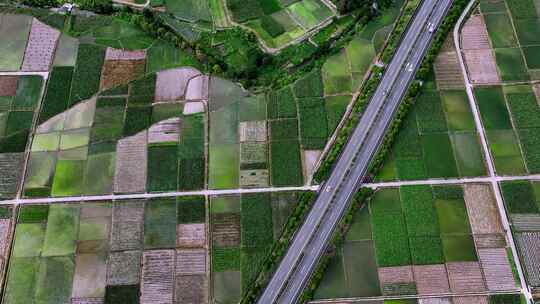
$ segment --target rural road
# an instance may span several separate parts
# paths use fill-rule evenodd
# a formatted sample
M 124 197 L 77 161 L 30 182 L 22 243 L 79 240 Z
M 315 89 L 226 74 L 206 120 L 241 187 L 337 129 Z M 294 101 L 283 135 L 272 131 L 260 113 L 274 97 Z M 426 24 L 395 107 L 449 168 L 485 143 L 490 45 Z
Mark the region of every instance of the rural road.
M 377 89 L 337 162 L 330 177 L 325 183 L 305 221 L 296 234 L 288 250 L 257 303 L 263 304 L 274 303 L 295 303 L 306 285 L 329 241 L 336 226 L 359 187 L 368 169 L 369 164 L 379 147 L 403 96 L 406 92 L 435 34 L 436 29 L 450 7 L 452 0 L 424 0 L 407 30 Z

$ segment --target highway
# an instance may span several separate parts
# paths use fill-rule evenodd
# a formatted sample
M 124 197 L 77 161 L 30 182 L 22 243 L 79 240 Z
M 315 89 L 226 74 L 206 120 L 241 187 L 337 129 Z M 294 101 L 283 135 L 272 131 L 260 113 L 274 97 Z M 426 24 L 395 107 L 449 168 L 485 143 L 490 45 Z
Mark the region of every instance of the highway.
M 379 147 L 403 96 L 406 92 L 435 34 L 435 30 L 442 20 L 453 0 L 424 0 L 407 30 L 379 85 L 337 162 L 329 178 L 321 189 L 315 202 L 305 221 L 295 235 L 284 257 L 258 301 L 259 304 L 280 303 L 295 303 L 309 279 L 332 236 L 334 230 L 360 185 L 367 172 L 369 164 Z

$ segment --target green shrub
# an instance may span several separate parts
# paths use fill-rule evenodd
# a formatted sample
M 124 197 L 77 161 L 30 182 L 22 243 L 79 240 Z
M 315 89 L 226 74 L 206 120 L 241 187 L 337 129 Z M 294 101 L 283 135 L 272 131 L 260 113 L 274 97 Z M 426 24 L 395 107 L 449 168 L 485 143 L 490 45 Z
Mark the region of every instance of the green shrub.
M 285 28 L 270 16 L 263 16 L 261 19 L 261 25 L 264 30 L 273 38 L 277 37 L 282 34 L 286 32 Z
M 89 98 L 98 92 L 100 83 L 101 71 L 105 55 L 105 47 L 93 44 L 80 44 L 77 55 L 77 59 L 72 82 L 70 98 L 70 105 L 76 104 L 78 102 Z
M 298 140 L 298 124 L 296 119 L 287 119 L 285 120 L 278 120 L 270 121 L 270 127 L 271 141 L 288 140 Z
M 152 109 L 151 107 L 128 107 L 126 113 L 125 122 L 124 120 L 123 136 L 129 136 L 137 134 L 137 133 L 146 129 L 150 126 L 151 121 Z
M 177 224 L 192 223 L 204 223 L 206 218 L 205 197 L 203 196 L 187 196 L 183 197 L 177 197 Z
M 402 200 L 403 210 L 407 226 L 408 234 L 410 236 L 439 236 L 439 228 L 436 210 L 433 205 L 433 195 L 431 187 L 426 185 L 419 185 L 417 186 L 404 186 L 400 187 L 400 191 Z
M 240 270 L 240 248 L 218 248 L 214 247 L 212 250 L 212 272 L 220 272 L 230 270 Z
M 539 211 L 537 206 L 535 202 L 536 201 L 533 189 L 529 181 L 510 181 L 508 182 L 503 182 L 501 185 L 503 196 L 507 207 L 510 213 L 536 213 Z
M 526 162 L 528 171 L 531 173 L 540 173 L 540 128 L 532 128 L 526 129 L 518 130 L 519 136 Z
M 319 69 L 314 69 L 314 70 L 305 75 L 304 77 L 298 80 L 294 84 L 294 93 L 297 98 L 312 97 L 319 97 L 323 96 L 324 92 L 323 81 L 322 83 L 321 73 Z
M 51 71 L 45 95 L 42 103 L 42 107 L 39 116 L 39 123 L 42 123 L 46 121 L 50 118 L 66 110 L 69 103 L 71 83 L 74 69 L 73 67 L 53 67 L 52 71 Z
M 18 216 L 18 223 L 27 223 L 46 222 L 48 217 L 49 207 L 48 205 L 25 205 L 20 208 Z
M 444 259 L 441 239 L 437 236 L 433 237 L 413 237 L 409 239 L 413 265 L 425 265 L 440 264 L 444 263 Z
M 297 140 L 282 140 L 280 141 L 272 141 L 270 153 L 272 167 L 271 170 L 271 177 L 272 185 L 277 186 L 298 186 L 303 184 L 302 168 L 300 154 L 300 148 Z
M 247 247 L 264 247 L 273 242 L 272 209 L 270 202 L 270 193 L 258 193 L 256 194 L 244 194 L 241 198 L 241 232 L 242 248 Z
M 297 115 L 296 103 L 290 86 L 287 86 L 279 90 L 272 91 L 267 94 L 267 113 L 268 119 L 287 118 L 295 118 Z

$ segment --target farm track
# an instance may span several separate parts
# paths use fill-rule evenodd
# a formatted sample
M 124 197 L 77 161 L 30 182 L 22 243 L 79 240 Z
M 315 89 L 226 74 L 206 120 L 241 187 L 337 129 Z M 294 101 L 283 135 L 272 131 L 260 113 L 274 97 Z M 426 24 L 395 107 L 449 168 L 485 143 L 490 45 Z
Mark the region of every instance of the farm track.
M 487 162 L 490 181 L 496 199 L 497 205 L 504 230 L 509 244 L 519 277 L 521 292 L 525 295 L 527 303 L 533 303 L 532 295 L 527 285 L 525 280 L 523 268 L 517 252 L 515 240 L 511 231 L 509 221 L 505 209 L 501 192 L 496 175 L 495 167 L 493 158 L 490 152 L 487 140 L 486 131 L 483 125 L 473 91 L 473 87 L 465 63 L 464 56 L 464 52 L 462 48 L 460 36 L 462 27 L 471 9 L 475 6 L 476 0 L 471 0 L 468 6 L 462 14 L 455 27 L 453 33 L 455 48 L 458 54 L 459 63 L 462 71 L 465 82 L 466 91 L 473 116 L 476 128 L 479 133 L 482 150 Z

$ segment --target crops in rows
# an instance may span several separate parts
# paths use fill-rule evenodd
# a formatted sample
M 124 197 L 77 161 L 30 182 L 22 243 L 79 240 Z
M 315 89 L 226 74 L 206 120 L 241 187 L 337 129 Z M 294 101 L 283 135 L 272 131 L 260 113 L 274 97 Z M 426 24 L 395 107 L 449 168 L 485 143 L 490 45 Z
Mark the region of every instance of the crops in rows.
M 382 168 L 377 179 L 384 180 L 391 180 L 395 179 L 404 180 L 474 176 L 481 176 L 486 174 L 484 159 L 480 147 L 478 135 L 464 90 L 434 90 L 435 82 L 432 80 L 426 83 L 422 92 L 403 121 L 403 125 L 393 145 L 391 153 Z
M 316 299 L 360 297 L 414 295 L 473 292 L 481 292 L 487 290 L 508 290 L 516 287 L 510 263 L 506 254 L 506 245 L 504 241 L 500 244 L 486 249 L 479 243 L 475 243 L 477 237 L 502 233 L 502 228 L 488 233 L 479 228 L 486 228 L 480 221 L 468 217 L 469 211 L 487 215 L 496 207 L 495 200 L 478 194 L 491 194 L 489 185 L 478 184 L 473 187 L 457 185 L 433 186 L 426 185 L 404 186 L 397 188 L 383 188 L 377 191 L 369 203 L 353 216 L 353 221 L 342 245 L 338 246 L 319 287 L 315 294 Z M 499 221 L 498 214 L 490 220 Z
M 274 240 L 280 236 L 281 230 L 296 202 L 297 193 L 288 192 L 284 193 L 265 193 L 243 194 L 239 196 L 218 196 L 210 198 L 210 216 L 212 251 L 212 288 L 215 302 L 237 302 L 244 291 L 249 289 L 261 269 L 262 262 L 266 259 Z
M 26 205 L 20 208 L 10 260 L 3 303 L 15 303 L 41 301 L 53 303 L 62 302 L 86 303 L 91 300 L 106 303 L 150 303 L 158 298 L 170 302 L 180 303 L 187 296 L 200 303 L 208 302 L 206 259 L 206 235 L 204 227 L 198 237 L 203 241 L 195 245 L 188 245 L 178 241 L 189 237 L 194 238 L 193 234 L 186 235 L 186 226 L 206 225 L 204 197 L 179 197 L 145 201 L 124 201 L 63 205 Z
M 496 165 L 497 172 L 502 175 L 512 174 L 535 173 L 540 169 L 540 160 L 537 156 L 540 148 L 540 143 L 537 139 L 536 131 L 539 127 L 540 123 L 536 117 L 539 111 L 536 97 L 531 86 L 527 85 L 520 86 L 510 86 L 503 89 L 500 86 L 477 88 L 475 92 L 481 115 L 486 130 L 490 148 Z

